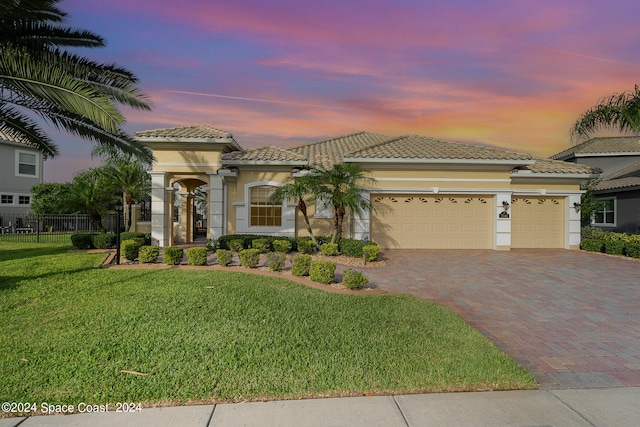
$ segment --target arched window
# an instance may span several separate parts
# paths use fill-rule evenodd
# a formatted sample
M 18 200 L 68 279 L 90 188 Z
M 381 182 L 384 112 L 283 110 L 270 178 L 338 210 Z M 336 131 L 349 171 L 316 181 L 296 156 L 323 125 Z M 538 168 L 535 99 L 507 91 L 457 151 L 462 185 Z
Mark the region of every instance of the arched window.
M 271 201 L 271 197 L 276 190 L 276 186 L 263 185 L 250 188 L 250 226 L 273 226 L 282 227 L 282 204 L 275 204 Z

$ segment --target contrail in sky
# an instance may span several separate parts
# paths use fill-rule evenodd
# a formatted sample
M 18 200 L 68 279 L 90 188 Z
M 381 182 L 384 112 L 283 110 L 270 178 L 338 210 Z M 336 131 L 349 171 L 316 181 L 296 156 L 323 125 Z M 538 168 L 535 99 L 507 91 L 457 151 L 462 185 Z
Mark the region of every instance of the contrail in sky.
M 310 104 L 291 102 L 287 101 L 269 100 L 253 98 L 230 96 L 225 95 L 204 93 L 184 91 L 172 90 L 165 90 L 165 92 L 200 96 L 220 98 L 255 102 L 268 103 L 286 105 L 299 106 L 317 108 L 331 109 L 336 110 L 347 110 L 347 108 L 332 106 Z

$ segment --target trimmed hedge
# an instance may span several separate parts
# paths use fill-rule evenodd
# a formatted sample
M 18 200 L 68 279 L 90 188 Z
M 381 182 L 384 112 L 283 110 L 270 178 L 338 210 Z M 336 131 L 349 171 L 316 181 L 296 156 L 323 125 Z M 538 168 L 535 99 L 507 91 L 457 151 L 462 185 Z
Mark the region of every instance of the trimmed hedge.
M 259 262 L 261 252 L 257 249 L 246 249 L 239 252 L 239 256 L 242 267 L 243 266 L 251 268 L 256 268 Z
M 603 231 L 590 227 L 586 227 L 581 231 L 582 239 L 580 245 L 581 250 L 596 252 L 602 252 L 613 255 L 623 255 L 636 258 L 640 258 L 640 235 L 627 235 L 622 233 L 608 232 Z
M 133 261 L 138 258 L 139 253 L 139 249 L 143 246 L 144 241 L 139 239 L 128 239 L 121 242 L 120 252 L 123 257 L 131 261 Z
M 138 254 L 138 258 L 140 263 L 155 263 L 159 256 L 159 247 L 157 246 L 144 245 L 139 248 Z
M 313 281 L 325 284 L 329 284 L 334 281 L 334 277 L 336 268 L 336 263 L 329 261 L 322 261 L 316 260 L 312 261 L 309 272 L 309 276 Z
M 182 247 L 165 247 L 163 254 L 163 263 L 170 265 L 179 265 L 183 258 L 184 252 Z
M 229 248 L 234 252 L 238 252 L 242 251 L 245 247 L 244 248 L 244 243 L 242 239 L 234 239 L 229 242 Z
M 362 255 L 364 259 L 365 262 L 374 262 L 378 260 L 381 249 L 377 244 L 374 244 L 370 243 L 368 244 L 363 246 L 362 249 Z
M 368 283 L 369 279 L 363 275 L 361 271 L 352 270 L 348 269 L 343 272 L 343 283 L 348 289 L 357 290 L 361 289 Z
M 285 254 L 290 252 L 292 248 L 292 242 L 289 240 L 281 239 L 277 239 L 272 242 L 272 244 L 274 251 L 281 253 L 285 253 Z
M 338 254 L 338 244 L 332 243 L 325 243 L 320 246 L 321 253 L 326 256 L 337 256 Z
M 92 249 L 94 248 L 92 240 L 92 236 L 95 234 L 83 233 L 75 234 L 71 235 L 71 240 L 72 244 L 75 248 L 83 250 L 86 249 Z
M 313 253 L 314 247 L 314 246 L 313 242 L 309 239 L 307 240 L 302 240 L 298 241 L 297 246 L 297 251 L 303 254 L 309 254 Z
M 363 246 L 371 243 L 366 241 L 344 238 L 342 238 L 339 243 L 339 249 L 341 253 L 347 256 L 358 258 L 363 257 L 362 250 Z
M 256 239 L 252 240 L 251 247 L 252 249 L 256 249 L 260 251 L 262 253 L 266 253 L 270 251 L 271 245 L 271 244 L 268 239 L 264 238 L 260 238 L 262 239 Z
M 311 255 L 302 254 L 298 254 L 293 256 L 292 261 L 292 266 L 291 271 L 294 276 L 308 276 L 310 269 L 312 261 Z
M 267 259 L 267 264 L 270 270 L 278 272 L 283 270 L 286 259 L 286 254 L 281 252 L 273 252 L 268 254 Z
M 217 263 L 222 266 L 227 266 L 231 264 L 232 258 L 232 253 L 230 250 L 224 249 L 219 249 L 216 251 Z
M 585 251 L 596 252 L 603 252 L 604 246 L 603 240 L 599 239 L 590 238 L 588 239 L 582 239 L 580 243 L 580 248 Z
M 91 239 L 92 245 L 97 249 L 107 249 L 115 247 L 116 243 L 117 237 L 115 233 L 102 233 L 98 234 L 92 234 Z
M 120 234 L 120 238 L 121 242 L 125 240 L 136 239 L 142 239 L 143 243 L 143 245 L 151 245 L 151 235 L 147 233 L 137 232 L 121 232 Z
M 188 265 L 201 266 L 207 265 L 207 249 L 204 247 L 191 247 L 193 248 L 188 248 L 186 252 L 187 256 L 187 261 Z

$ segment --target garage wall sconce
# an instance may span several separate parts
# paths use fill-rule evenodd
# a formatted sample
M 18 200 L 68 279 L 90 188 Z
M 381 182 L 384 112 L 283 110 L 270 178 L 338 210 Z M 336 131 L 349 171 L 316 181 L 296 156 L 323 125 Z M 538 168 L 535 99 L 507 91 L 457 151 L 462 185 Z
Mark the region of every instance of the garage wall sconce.
M 503 201 L 502 204 L 504 211 L 508 211 L 508 210 L 510 206 L 510 205 L 507 201 Z
M 580 212 L 581 208 L 581 203 L 575 202 L 573 205 L 574 208 L 576 212 Z

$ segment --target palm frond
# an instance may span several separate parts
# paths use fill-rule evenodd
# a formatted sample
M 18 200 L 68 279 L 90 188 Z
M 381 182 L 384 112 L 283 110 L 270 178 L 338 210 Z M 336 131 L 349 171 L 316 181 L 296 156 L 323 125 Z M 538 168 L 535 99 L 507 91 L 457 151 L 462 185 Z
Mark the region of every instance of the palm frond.
M 31 146 L 42 152 L 45 157 L 54 158 L 58 153 L 58 149 L 54 142 L 48 137 L 34 121 L 17 110 L 0 102 L 0 130 L 9 137 L 17 141 Z
M 5 25 L 1 25 L 2 30 L 2 36 L 0 36 L 0 43 L 5 44 L 12 44 L 24 46 L 45 47 L 49 48 L 54 47 L 101 47 L 105 46 L 105 42 L 103 38 L 96 34 L 88 30 L 70 28 L 34 21 L 20 21 Z

